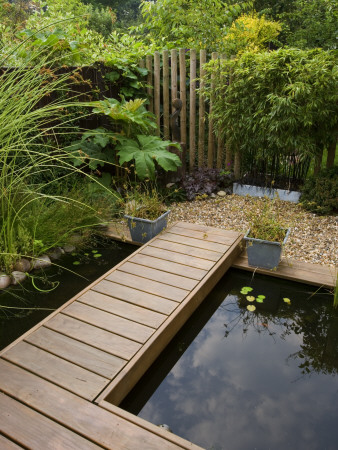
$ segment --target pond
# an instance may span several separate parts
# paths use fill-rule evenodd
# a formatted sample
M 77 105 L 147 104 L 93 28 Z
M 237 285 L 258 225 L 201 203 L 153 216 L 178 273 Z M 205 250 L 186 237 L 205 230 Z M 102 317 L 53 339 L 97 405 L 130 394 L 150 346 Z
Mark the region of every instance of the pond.
M 51 267 L 42 271 L 36 271 L 32 273 L 34 286 L 30 277 L 20 286 L 13 286 L 6 290 L 0 292 L 0 349 L 5 347 L 66 302 L 88 285 L 135 251 L 135 246 L 102 238 L 96 238 L 84 249 L 65 255 Z M 41 292 L 45 291 L 52 290 L 49 292 Z
M 214 450 L 281 449 L 332 450 L 337 448 L 338 436 L 337 418 L 338 414 L 338 312 L 332 308 L 333 295 L 324 290 L 319 292 L 309 286 L 248 273 L 231 269 L 211 293 L 120 406 L 129 411 L 157 425 L 166 424 L 176 434 L 205 448 Z M 255 306 L 255 311 L 249 311 L 248 306 Z M 248 301 L 246 297 L 254 297 L 255 301 Z

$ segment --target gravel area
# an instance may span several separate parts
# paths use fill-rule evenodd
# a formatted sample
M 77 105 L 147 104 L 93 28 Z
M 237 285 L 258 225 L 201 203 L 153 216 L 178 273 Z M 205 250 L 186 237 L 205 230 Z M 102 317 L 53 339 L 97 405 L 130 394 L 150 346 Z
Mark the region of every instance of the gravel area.
M 284 257 L 316 264 L 338 266 L 338 216 L 318 216 L 306 211 L 296 204 L 280 200 L 279 215 L 285 225 L 291 227 L 291 232 L 284 250 Z M 170 222 L 184 221 L 231 230 L 239 231 L 245 233 L 248 228 L 247 214 L 252 211 L 259 215 L 265 201 L 271 203 L 269 199 L 242 197 L 234 194 L 214 199 L 210 198 L 175 204 L 171 205 Z

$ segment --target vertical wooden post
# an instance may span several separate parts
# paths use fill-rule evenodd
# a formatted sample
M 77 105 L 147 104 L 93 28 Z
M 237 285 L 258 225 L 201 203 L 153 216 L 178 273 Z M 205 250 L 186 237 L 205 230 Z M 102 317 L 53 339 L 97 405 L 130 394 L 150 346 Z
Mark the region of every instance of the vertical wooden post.
M 178 50 L 174 49 L 172 50 L 171 51 L 171 97 L 172 109 L 172 113 L 174 113 L 176 109 L 173 105 L 174 100 L 178 97 L 177 90 L 177 51 Z
M 169 125 L 170 120 L 169 116 L 170 116 L 169 110 L 170 106 L 169 91 L 169 54 L 168 50 L 164 50 L 163 53 L 163 117 L 164 139 L 170 139 L 170 123 Z
M 151 113 L 155 112 L 154 111 L 153 94 L 154 96 L 153 89 L 153 68 L 152 55 L 147 55 L 146 58 L 146 67 L 148 71 L 147 80 L 147 85 L 150 87 L 147 87 L 147 94 L 149 101 L 149 106 L 148 108 Z
M 210 100 L 209 113 L 209 119 L 208 124 L 209 122 L 208 137 L 208 168 L 213 168 L 214 166 L 214 132 L 213 128 L 214 124 L 213 120 L 211 116 L 213 107 L 213 95 Z M 211 89 L 214 89 L 215 85 L 214 78 L 215 80 L 215 76 L 216 75 L 212 74 L 211 79 Z M 214 60 L 215 61 L 218 57 L 218 53 L 213 51 L 212 56 L 212 60 Z
M 205 130 L 205 101 L 203 93 L 202 93 L 204 88 L 204 84 L 203 78 L 205 74 L 204 65 L 206 62 L 206 50 L 200 50 L 200 82 L 199 105 L 199 122 L 198 145 L 198 167 L 203 167 L 204 163 L 204 152 Z
M 139 61 L 139 67 L 141 68 L 145 68 L 146 66 L 145 61 L 146 60 L 142 59 Z
M 154 54 L 154 111 L 156 118 L 156 123 L 158 128 L 156 132 L 157 135 L 160 135 L 160 126 L 161 122 L 160 117 L 160 100 L 161 96 L 160 87 L 160 76 L 161 72 L 160 67 L 160 52 L 156 51 Z
M 196 50 L 191 50 L 190 53 L 190 103 L 189 116 L 190 114 L 189 123 L 189 168 L 190 172 L 194 169 L 196 156 L 196 94 Z
M 181 141 L 185 146 L 187 143 L 187 115 L 186 92 L 186 66 L 185 49 L 179 49 L 179 61 L 180 83 L 179 85 L 180 89 L 180 98 L 182 102 L 182 107 L 180 117 L 180 123 Z M 184 165 L 186 161 L 182 161 Z

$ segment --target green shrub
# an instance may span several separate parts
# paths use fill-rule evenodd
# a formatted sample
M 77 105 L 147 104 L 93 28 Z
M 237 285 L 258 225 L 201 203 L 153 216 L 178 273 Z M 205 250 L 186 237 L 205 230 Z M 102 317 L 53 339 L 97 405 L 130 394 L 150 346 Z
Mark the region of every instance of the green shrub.
M 338 166 L 333 167 L 335 168 L 322 170 L 318 175 L 310 177 L 306 182 L 302 190 L 301 203 L 304 208 L 317 214 L 329 214 L 338 210 Z

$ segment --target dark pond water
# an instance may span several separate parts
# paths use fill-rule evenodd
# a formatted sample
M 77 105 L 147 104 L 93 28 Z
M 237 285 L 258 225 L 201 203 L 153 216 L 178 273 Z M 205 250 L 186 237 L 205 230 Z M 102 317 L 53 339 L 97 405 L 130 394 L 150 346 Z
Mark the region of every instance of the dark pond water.
M 0 349 L 5 347 L 66 302 L 92 282 L 135 251 L 135 246 L 101 238 L 93 240 L 88 248 L 74 253 L 65 255 L 55 263 L 63 267 L 53 266 L 43 271 L 33 273 L 35 288 L 31 279 L 26 280 L 22 287 L 13 285 L 9 290 L 0 291 Z M 59 283 L 55 290 L 47 293 L 41 292 L 37 289 L 47 290 L 51 289 Z
M 333 297 L 324 291 L 311 296 L 313 290 L 305 285 L 291 283 L 257 275 L 251 280 L 252 274 L 231 270 L 218 285 L 135 388 L 123 402 L 122 407 L 155 424 L 167 424 L 173 432 L 205 448 L 217 450 L 224 449 L 238 450 L 259 449 L 333 450 L 338 448 L 338 312 L 331 308 Z M 252 296 L 265 295 L 263 303 L 246 301 L 246 295 Z M 240 294 L 241 287 L 254 287 L 249 294 Z M 256 310 L 252 312 L 247 309 L 247 305 L 256 305 Z M 285 303 L 284 298 L 290 299 L 290 303 Z

